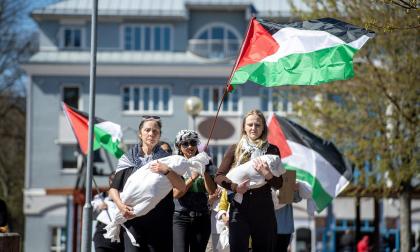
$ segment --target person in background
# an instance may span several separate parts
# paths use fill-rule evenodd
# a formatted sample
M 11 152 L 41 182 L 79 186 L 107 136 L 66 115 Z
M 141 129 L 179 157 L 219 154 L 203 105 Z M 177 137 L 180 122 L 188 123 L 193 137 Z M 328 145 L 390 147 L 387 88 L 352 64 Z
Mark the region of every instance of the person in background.
M 276 246 L 274 251 L 279 252 L 284 252 L 288 251 L 288 248 L 290 244 L 292 234 L 294 233 L 294 225 L 293 208 L 292 204 L 287 204 L 279 209 L 275 210 L 276 219 L 277 227 Z M 293 202 L 296 203 L 301 201 L 302 199 L 299 194 L 299 185 L 300 184 L 296 183 L 294 189 Z
M 135 145 L 125 154 L 119 159 L 116 173 L 109 190 L 109 194 L 123 216 L 128 220 L 124 225 L 134 237 L 139 245 L 139 247 L 133 245 L 125 229 L 122 229 L 124 237 L 124 251 L 148 251 L 171 252 L 173 248 L 172 225 L 172 221 L 174 209 L 173 195 L 172 191 L 149 212 L 145 215 L 137 217 L 135 215 L 132 206 L 126 205 L 122 202 L 119 193 L 122 191 L 127 180 L 131 174 L 153 160 L 169 156 L 170 154 L 161 149 L 159 144 L 162 126 L 159 116 L 144 116 L 139 125 L 139 143 Z M 182 178 L 167 166 L 158 162 L 154 162 L 149 168 L 154 172 L 159 173 L 167 177 L 175 189 L 182 193 L 185 189 L 185 184 Z
M 370 244 L 369 237 L 368 235 L 364 235 L 362 239 L 358 242 L 357 247 L 357 252 L 369 252 L 370 250 Z
M 175 208 L 175 212 L 173 218 L 173 230 L 174 252 L 186 252 L 190 251 L 199 252 L 205 252 L 211 231 L 210 213 L 208 203 L 208 196 L 214 193 L 216 189 L 216 185 L 209 173 L 210 163 L 202 176 L 195 172 L 191 172 L 191 176 L 184 175 L 185 184 L 187 191 L 180 191 L 174 188 Z M 188 159 L 192 158 L 199 153 L 197 147 L 200 142 L 198 135 L 195 131 L 189 130 L 182 130 L 177 134 L 175 143 L 178 154 Z
M 241 137 L 238 143 L 229 147 L 216 174 L 216 183 L 228 190 L 230 206 L 229 213 L 229 242 L 231 251 L 240 252 L 248 251 L 249 241 L 250 236 L 252 240 L 252 247 L 253 251 L 272 251 L 274 247 L 276 231 L 276 223 L 273 200 L 272 199 L 271 188 L 279 189 L 282 185 L 282 177 L 275 177 L 270 171 L 266 162 L 262 162 L 258 157 L 265 154 L 280 155 L 279 149 L 275 146 L 268 143 L 267 138 L 268 130 L 265 118 L 261 111 L 257 110 L 252 110 L 246 114 L 242 122 Z M 239 184 L 234 183 L 226 177 L 227 173 L 232 169 L 253 159 L 255 169 L 264 177 L 267 182 L 264 186 L 249 190 L 247 180 Z M 233 193 L 238 193 L 243 194 L 243 201 L 240 203 L 233 199 Z
M 1 198 L 0 200 L 0 233 L 7 233 L 9 232 L 8 223 L 8 212 L 6 203 Z
M 162 149 L 171 155 L 173 154 L 173 151 L 170 145 L 168 145 L 170 144 L 164 141 L 161 141 L 160 144 L 161 149 Z
M 93 238 L 95 248 L 95 252 L 113 252 L 113 251 L 117 252 L 124 251 L 123 243 L 111 242 L 111 240 L 107 239 L 103 236 L 106 232 L 105 227 L 107 223 L 102 222 L 100 219 L 97 219 L 97 223 L 95 232 Z M 108 211 L 108 204 L 114 204 L 109 197 L 107 192 L 103 192 L 96 195 L 95 196 L 92 202 L 93 209 L 94 213 L 98 214 L 98 216 L 105 213 L 108 218 L 107 222 L 112 220 Z M 115 176 L 115 171 L 109 177 L 109 185 L 111 185 L 112 181 Z M 123 236 L 121 231 L 120 234 L 120 240 L 123 241 Z
M 209 194 L 208 203 L 209 204 L 211 211 L 211 234 L 212 246 L 213 252 L 218 252 L 217 245 L 219 238 L 220 232 L 222 231 L 224 224 L 220 221 L 217 218 L 217 214 L 219 211 L 220 198 L 222 194 L 222 188 L 218 187 L 214 193 L 210 195 Z

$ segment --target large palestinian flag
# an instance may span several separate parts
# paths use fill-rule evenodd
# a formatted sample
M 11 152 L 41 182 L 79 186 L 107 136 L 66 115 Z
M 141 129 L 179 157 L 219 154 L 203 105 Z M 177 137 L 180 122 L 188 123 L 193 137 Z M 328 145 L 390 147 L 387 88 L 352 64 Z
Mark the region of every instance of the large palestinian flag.
M 296 179 L 308 188 L 311 194 L 311 199 L 314 201 L 316 210 L 319 212 L 326 208 L 331 202 L 349 184 L 352 177 L 352 171 L 351 167 L 346 161 L 342 155 L 332 143 L 322 139 L 296 123 L 283 117 L 272 115 L 267 122 L 269 128 L 268 141 L 273 144 L 279 147 L 283 164 L 287 170 L 296 170 Z
M 368 39 L 374 37 L 374 32 L 331 18 L 326 18 L 286 24 L 279 24 L 253 18 L 250 23 L 237 63 L 234 68 L 230 84 L 230 91 L 236 85 L 246 83 L 248 80 L 267 87 L 283 85 L 315 85 L 337 80 L 345 80 L 354 77 L 353 64 L 353 55 L 366 43 Z
M 95 117 L 94 120 L 94 144 L 93 149 L 98 150 L 101 146 L 110 153 L 114 155 L 115 157 L 119 158 L 125 153 L 119 147 L 120 141 L 121 143 L 122 133 L 121 126 L 112 122 L 108 121 Z M 63 103 L 63 109 L 64 113 L 70 124 L 76 138 L 83 153 L 87 156 L 88 150 L 88 114 L 81 111 L 75 109 Z

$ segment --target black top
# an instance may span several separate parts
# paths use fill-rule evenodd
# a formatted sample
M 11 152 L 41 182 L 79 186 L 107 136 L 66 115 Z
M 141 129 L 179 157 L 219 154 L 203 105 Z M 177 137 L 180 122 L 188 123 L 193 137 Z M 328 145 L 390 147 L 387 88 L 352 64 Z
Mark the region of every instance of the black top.
M 205 212 L 209 212 L 208 201 L 208 194 L 205 188 L 204 178 L 198 177 L 193 183 L 187 192 L 180 198 L 175 201 L 175 211 L 186 211 Z M 210 172 L 210 168 L 212 164 L 206 165 L 206 172 Z
M 173 194 L 172 190 L 169 194 L 157 204 L 155 208 L 150 211 L 150 212 L 143 216 L 137 217 L 131 220 L 142 218 L 148 218 L 151 216 L 159 216 L 159 213 L 163 213 L 174 212 Z M 131 175 L 134 172 L 138 169 L 142 168 L 133 166 L 128 168 L 121 170 L 116 173 L 114 178 L 111 183 L 110 187 L 116 189 L 120 192 L 122 191 L 127 180 Z M 166 156 L 171 156 L 162 150 L 162 153 L 158 145 L 154 151 L 155 152 L 163 155 L 153 155 L 152 161 Z M 140 151 L 135 154 L 143 158 L 144 154 L 140 148 L 137 147 Z M 131 149 L 128 153 L 132 152 Z M 142 181 L 137 182 L 141 183 Z M 161 154 L 164 152 L 165 154 Z

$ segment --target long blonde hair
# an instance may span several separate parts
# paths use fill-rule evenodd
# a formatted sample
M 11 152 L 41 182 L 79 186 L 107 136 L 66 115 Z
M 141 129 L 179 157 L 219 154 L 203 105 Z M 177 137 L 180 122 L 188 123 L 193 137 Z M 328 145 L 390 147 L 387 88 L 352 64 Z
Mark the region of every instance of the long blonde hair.
M 252 153 L 247 153 L 243 154 L 243 145 L 248 141 L 249 141 L 245 131 L 245 125 L 247 117 L 254 115 L 258 116 L 260 118 L 263 125 L 263 130 L 261 136 L 255 141 L 254 141 L 257 148 L 263 148 L 267 143 L 268 128 L 266 122 L 265 118 L 263 114 L 260 110 L 250 110 L 244 117 L 242 122 L 241 137 L 241 138 L 236 146 L 234 156 L 234 162 L 235 166 L 242 164 L 250 160 L 250 159 Z

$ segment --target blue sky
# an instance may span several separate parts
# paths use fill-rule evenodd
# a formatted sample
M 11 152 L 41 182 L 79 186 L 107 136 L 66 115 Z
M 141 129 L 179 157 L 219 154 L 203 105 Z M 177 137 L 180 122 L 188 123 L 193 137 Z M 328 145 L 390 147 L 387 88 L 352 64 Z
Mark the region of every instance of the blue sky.
M 5 0 L 8 2 L 17 4 L 21 4 L 21 11 L 19 12 L 14 25 L 16 29 L 23 34 L 27 34 L 29 32 L 35 31 L 37 27 L 35 22 L 34 22 L 30 16 L 30 13 L 32 10 L 44 7 L 49 4 L 52 3 L 60 1 L 61 0 Z

